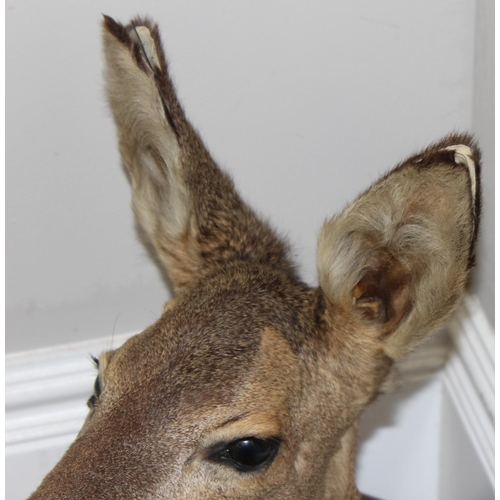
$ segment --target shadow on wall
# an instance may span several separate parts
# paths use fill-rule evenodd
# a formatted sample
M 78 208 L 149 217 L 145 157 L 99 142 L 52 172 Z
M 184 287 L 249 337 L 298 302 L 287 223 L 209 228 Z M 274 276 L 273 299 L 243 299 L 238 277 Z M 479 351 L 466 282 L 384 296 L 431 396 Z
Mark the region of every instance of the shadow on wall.
M 401 382 L 395 390 L 386 394 L 382 394 L 368 407 L 363 415 L 359 433 L 358 450 L 362 451 L 364 444 L 372 439 L 376 433 L 385 428 L 390 428 L 397 425 L 401 408 L 405 406 L 410 399 L 414 398 L 416 394 L 422 391 L 433 383 L 433 378 L 427 378 L 424 380 L 413 382 Z
M 391 393 L 380 395 L 376 401 L 365 410 L 361 422 L 356 465 L 357 483 L 360 491 L 381 499 L 432 500 L 436 500 L 438 491 L 439 468 L 442 381 L 439 374 L 434 374 L 406 379 L 402 385 Z

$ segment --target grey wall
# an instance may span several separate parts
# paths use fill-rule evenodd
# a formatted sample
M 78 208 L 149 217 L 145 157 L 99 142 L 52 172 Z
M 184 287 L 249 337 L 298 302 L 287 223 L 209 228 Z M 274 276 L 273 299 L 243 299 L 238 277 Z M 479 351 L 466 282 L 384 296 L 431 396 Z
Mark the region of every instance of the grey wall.
M 495 63 L 494 58 L 494 0 L 476 0 L 475 43 L 472 130 L 476 135 L 482 148 L 483 160 L 482 180 L 483 194 L 482 231 L 480 237 L 477 256 L 477 267 L 473 280 L 473 290 L 478 296 L 490 322 L 494 326 L 495 316 L 494 299 L 495 295 L 494 280 L 495 261 L 494 248 L 495 236 L 494 213 L 494 189 L 495 175 L 494 170 L 495 148 L 494 136 L 495 130 L 495 120 L 494 111 L 495 107 L 494 78 Z
M 439 443 L 439 500 L 491 500 L 495 498 L 495 493 L 490 480 L 486 475 L 484 466 L 478 457 L 477 451 L 470 440 L 470 434 L 464 426 L 463 420 L 457 413 L 457 409 L 446 390 L 442 390 L 441 419 Z
M 481 101 L 483 79 L 474 79 L 474 70 L 488 69 L 489 59 L 474 64 L 474 2 L 453 0 L 328 2 L 295 0 L 239 2 L 153 1 L 109 0 L 30 2 L 6 0 L 6 117 L 7 121 L 6 226 L 7 353 L 22 350 L 143 329 L 157 317 L 169 293 L 159 271 L 138 237 L 129 205 L 130 189 L 117 153 L 115 132 L 102 90 L 99 24 L 101 11 L 124 21 L 139 11 L 160 21 L 173 74 L 188 114 L 223 167 L 230 171 L 245 198 L 286 234 L 293 244 L 305 279 L 315 283 L 315 238 L 324 219 L 336 212 L 380 174 L 408 154 L 451 131 L 475 128 L 482 136 L 492 130 L 475 102 Z M 489 305 L 491 284 L 486 266 L 478 278 L 481 299 Z M 483 242 L 483 251 L 492 260 L 492 240 L 489 235 Z M 491 39 L 482 40 L 492 52 Z

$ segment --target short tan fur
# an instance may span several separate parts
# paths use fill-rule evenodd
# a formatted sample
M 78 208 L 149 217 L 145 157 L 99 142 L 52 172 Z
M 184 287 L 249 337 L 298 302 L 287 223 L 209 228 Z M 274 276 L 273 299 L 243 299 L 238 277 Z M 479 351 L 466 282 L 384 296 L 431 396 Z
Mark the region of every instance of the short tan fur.
M 134 212 L 172 281 L 176 294 L 158 321 L 118 349 L 100 355 L 98 380 L 87 420 L 74 443 L 32 496 L 31 500 L 54 499 L 359 499 L 354 470 L 358 422 L 364 408 L 378 396 L 394 365 L 441 326 L 459 303 L 473 259 L 479 219 L 479 150 L 469 134 L 451 135 L 403 161 L 322 227 L 317 256 L 319 287 L 313 289 L 299 280 L 285 243 L 241 200 L 230 178 L 219 169 L 180 107 L 169 73 L 157 26 L 151 20 L 136 18 L 127 27 L 105 16 L 103 30 L 107 93 L 117 126 L 121 153 L 132 179 Z

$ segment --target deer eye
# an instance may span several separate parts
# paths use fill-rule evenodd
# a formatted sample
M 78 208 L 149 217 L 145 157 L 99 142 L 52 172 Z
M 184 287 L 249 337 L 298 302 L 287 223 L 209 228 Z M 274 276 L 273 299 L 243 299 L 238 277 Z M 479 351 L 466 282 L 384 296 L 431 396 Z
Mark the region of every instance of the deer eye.
M 216 462 L 225 463 L 232 466 L 238 470 L 244 472 L 248 472 L 256 470 L 270 463 L 275 457 L 279 448 L 280 442 L 277 438 L 261 439 L 253 437 L 247 437 L 235 441 L 227 445 L 221 450 L 217 451 L 209 457 L 211 460 Z
M 97 376 L 94 383 L 94 393 L 89 399 L 87 402 L 87 406 L 91 409 L 93 409 L 94 408 L 101 393 L 102 389 L 101 383 L 99 374 Z M 94 364 L 97 369 L 99 368 L 99 363 L 98 359 L 92 356 L 92 359 Z
M 94 385 L 94 393 L 89 399 L 87 403 L 90 409 L 94 408 L 101 393 L 102 388 L 101 387 L 100 377 L 98 376 L 97 375 Z

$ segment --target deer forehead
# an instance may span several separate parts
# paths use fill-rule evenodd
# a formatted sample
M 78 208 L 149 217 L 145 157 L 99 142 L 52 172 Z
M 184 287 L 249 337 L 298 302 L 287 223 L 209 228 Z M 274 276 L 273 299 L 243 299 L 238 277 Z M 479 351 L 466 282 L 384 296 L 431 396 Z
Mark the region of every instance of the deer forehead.
M 145 358 L 138 357 L 139 371 L 132 369 L 133 377 L 122 374 L 129 369 L 120 365 L 130 362 L 130 356 L 137 357 L 137 351 L 146 341 L 139 335 L 112 355 L 104 375 L 104 391 L 101 395 L 102 402 L 87 430 L 87 439 L 106 440 L 110 449 L 116 446 L 124 446 L 131 450 L 148 450 L 148 455 L 169 470 L 195 470 L 205 462 L 208 450 L 221 443 L 228 443 L 251 435 L 262 439 L 276 437 L 289 441 L 294 439 L 293 416 L 300 400 L 300 367 L 288 341 L 275 328 L 267 328 L 257 333 L 258 343 L 254 345 L 234 341 L 231 352 L 225 346 L 212 355 L 213 344 L 188 348 L 178 362 L 167 359 L 178 354 L 166 352 L 165 370 L 152 369 L 150 375 L 146 376 Z M 108 385 L 116 395 L 106 398 Z M 128 380 L 124 387 L 123 378 Z
M 302 314 L 285 300 L 281 301 L 259 289 L 256 293 L 260 299 L 249 293 L 222 292 L 216 297 L 186 298 L 167 308 L 161 319 L 142 333 L 132 338 L 119 349 L 102 357 L 107 365 L 102 374 L 104 390 L 102 401 L 103 408 L 119 403 L 122 408 L 125 402 L 133 406 L 148 406 L 147 414 L 153 417 L 158 413 L 163 421 L 185 419 L 195 415 L 210 420 L 210 412 L 216 421 L 220 412 L 228 420 L 247 414 L 260 413 L 264 407 L 270 419 L 279 414 L 298 397 L 300 373 L 299 359 L 286 335 L 293 336 L 294 319 Z M 232 413 L 228 417 L 228 407 Z

